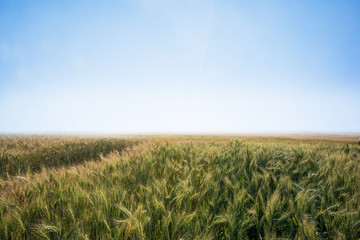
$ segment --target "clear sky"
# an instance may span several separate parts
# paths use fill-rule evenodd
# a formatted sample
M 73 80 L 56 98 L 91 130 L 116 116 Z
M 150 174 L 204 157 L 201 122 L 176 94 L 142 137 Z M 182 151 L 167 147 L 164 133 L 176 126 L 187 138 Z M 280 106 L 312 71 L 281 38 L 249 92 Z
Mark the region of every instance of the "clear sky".
M 140 0 L 124 1 L 118 0 L 50 1 L 46 0 L 30 1 L 0 1 L 0 133 L 236 133 L 318 132 L 325 133 L 360 132 L 360 1 L 267 0 L 235 1 L 192 1 Z

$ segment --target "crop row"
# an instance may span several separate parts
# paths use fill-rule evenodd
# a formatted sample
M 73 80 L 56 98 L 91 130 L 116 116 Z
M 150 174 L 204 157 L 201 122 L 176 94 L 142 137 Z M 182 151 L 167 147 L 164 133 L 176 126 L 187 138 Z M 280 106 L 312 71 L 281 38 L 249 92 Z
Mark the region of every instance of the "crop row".
M 360 150 L 359 146 L 327 143 L 311 145 L 304 147 L 284 145 L 276 143 L 270 145 L 232 141 L 225 144 L 208 141 L 203 142 L 183 143 L 166 142 L 150 145 L 145 152 L 129 152 L 123 156 L 111 155 L 111 161 L 89 164 L 66 170 L 52 170 L 31 178 L 17 178 L 2 184 L 0 192 L 0 239 L 259 239 L 360 239 Z

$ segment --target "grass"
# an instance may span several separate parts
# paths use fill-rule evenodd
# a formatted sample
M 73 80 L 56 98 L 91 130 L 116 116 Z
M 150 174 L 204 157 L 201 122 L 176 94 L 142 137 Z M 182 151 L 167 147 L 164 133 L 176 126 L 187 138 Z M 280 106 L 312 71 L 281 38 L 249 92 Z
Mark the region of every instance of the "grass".
M 82 163 L 85 161 L 90 161 L 99 160 L 101 155 L 106 155 L 113 151 L 121 152 L 127 147 L 136 142 L 132 141 L 126 141 L 122 139 L 98 138 L 94 138 L 46 137 L 0 137 L 0 177 L 6 177 L 25 174 L 28 172 L 37 172 L 44 168 L 54 168 L 64 166 L 69 166 Z
M 97 161 L 75 161 L 72 165 L 60 164 L 65 159 L 59 158 L 57 167 L 43 168 L 38 171 L 26 171 L 21 175 L 6 176 L 0 180 L 0 239 L 360 239 L 360 147 L 354 144 L 324 141 L 302 141 L 291 139 L 254 139 L 229 137 L 215 138 L 174 138 L 148 138 L 134 144 L 127 143 L 129 147 L 120 152 L 113 152 Z M 59 146 L 61 150 L 67 144 Z

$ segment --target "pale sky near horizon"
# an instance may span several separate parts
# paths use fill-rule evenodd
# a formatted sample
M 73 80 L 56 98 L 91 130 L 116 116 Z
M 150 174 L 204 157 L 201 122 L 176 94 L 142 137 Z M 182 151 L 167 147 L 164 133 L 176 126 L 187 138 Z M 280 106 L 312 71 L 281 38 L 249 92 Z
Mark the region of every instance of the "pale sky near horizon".
M 283 0 L 271 1 L 192 1 L 142 0 L 126 1 L 112 0 L 48 1 L 42 0 L 34 1 L 17 0 L 0 2 L 0 133 L 247 133 L 308 132 L 331 133 L 360 133 L 360 3 L 356 1 L 287 1 Z

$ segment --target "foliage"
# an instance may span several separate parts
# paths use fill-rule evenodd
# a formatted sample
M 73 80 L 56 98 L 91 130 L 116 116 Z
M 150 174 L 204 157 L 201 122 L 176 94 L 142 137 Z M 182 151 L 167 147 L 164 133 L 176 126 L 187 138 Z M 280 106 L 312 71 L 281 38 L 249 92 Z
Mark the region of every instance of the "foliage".
M 140 151 L 138 146 L 121 154 L 110 154 L 104 161 L 79 165 L 65 169 L 48 169 L 38 174 L 14 177 L 7 181 L 0 180 L 0 239 L 280 239 L 360 239 L 360 150 L 359 146 L 324 142 L 305 144 L 296 141 L 286 143 L 276 140 L 269 143 L 238 141 L 218 141 L 204 140 L 184 142 L 155 140 Z
M 2 152 L 0 152 L 0 177 L 13 176 L 26 174 L 28 172 L 38 172 L 43 168 L 47 168 L 64 166 L 68 166 L 81 163 L 85 161 L 99 160 L 101 155 L 106 155 L 113 151 L 122 152 L 126 147 L 130 146 L 131 142 L 120 139 L 98 138 L 100 139 L 72 138 L 28 138 L 22 137 L 14 138 L 9 137 L 0 139 L 0 144 Z

